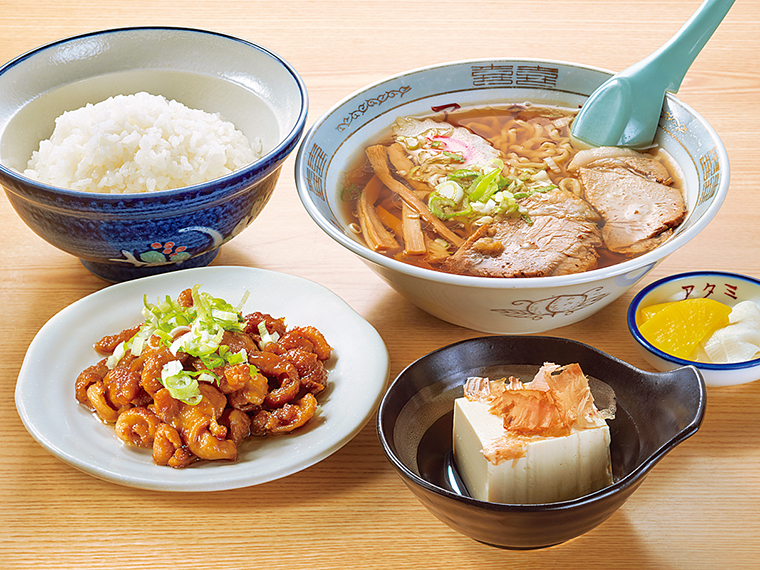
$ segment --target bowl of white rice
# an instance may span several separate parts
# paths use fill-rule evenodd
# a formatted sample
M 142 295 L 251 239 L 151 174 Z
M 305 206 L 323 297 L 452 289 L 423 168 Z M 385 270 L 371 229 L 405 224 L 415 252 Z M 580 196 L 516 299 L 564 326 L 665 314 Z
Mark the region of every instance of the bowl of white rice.
M 98 31 L 54 42 L 22 55 L 0 67 L 0 182 L 16 212 L 34 232 L 56 247 L 78 257 L 87 269 L 104 280 L 116 282 L 179 269 L 209 265 L 222 245 L 243 231 L 261 211 L 273 193 L 284 160 L 298 146 L 305 124 L 309 99 L 302 79 L 288 63 L 268 49 L 242 39 L 203 30 L 169 27 L 140 27 Z

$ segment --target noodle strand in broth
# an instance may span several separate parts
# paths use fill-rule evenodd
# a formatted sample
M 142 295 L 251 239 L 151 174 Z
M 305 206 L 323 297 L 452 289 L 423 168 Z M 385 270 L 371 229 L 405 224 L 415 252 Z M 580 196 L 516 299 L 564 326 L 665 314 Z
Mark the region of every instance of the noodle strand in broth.
M 347 202 L 347 215 L 357 220 L 367 247 L 403 262 L 439 271 L 494 277 L 525 277 L 575 273 L 621 262 L 651 249 L 669 237 L 685 215 L 682 193 L 673 167 L 662 152 L 641 153 L 609 148 L 579 152 L 571 143 L 570 126 L 576 112 L 572 110 L 526 104 L 503 107 L 469 109 L 425 118 L 399 117 L 390 135 L 367 146 L 366 153 L 344 176 L 345 187 L 361 190 L 360 196 Z M 650 205 L 664 200 L 667 211 L 653 211 Z

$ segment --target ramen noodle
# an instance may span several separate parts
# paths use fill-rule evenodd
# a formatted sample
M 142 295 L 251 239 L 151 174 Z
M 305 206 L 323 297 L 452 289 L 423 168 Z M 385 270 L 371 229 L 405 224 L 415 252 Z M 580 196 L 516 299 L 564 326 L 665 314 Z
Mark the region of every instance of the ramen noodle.
M 576 111 L 525 104 L 502 107 L 461 110 L 424 118 L 400 117 L 385 137 L 368 145 L 343 176 L 342 195 L 352 227 L 370 249 L 406 263 L 444 272 L 492 277 L 536 277 L 583 272 L 616 263 L 644 253 L 668 239 L 687 214 L 676 169 L 662 150 L 644 153 L 613 147 L 579 151 L 572 144 L 569 130 Z

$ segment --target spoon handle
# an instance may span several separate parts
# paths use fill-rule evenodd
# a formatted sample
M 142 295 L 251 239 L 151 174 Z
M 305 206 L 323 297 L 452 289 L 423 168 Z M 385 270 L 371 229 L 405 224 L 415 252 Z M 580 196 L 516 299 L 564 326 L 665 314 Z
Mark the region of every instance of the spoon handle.
M 676 93 L 680 86 L 690 66 L 722 21 L 734 3 L 734 0 L 705 0 L 690 18 L 669 41 L 648 57 L 623 72 L 625 74 L 631 73 L 646 74 L 656 83 L 665 83 L 664 90 Z

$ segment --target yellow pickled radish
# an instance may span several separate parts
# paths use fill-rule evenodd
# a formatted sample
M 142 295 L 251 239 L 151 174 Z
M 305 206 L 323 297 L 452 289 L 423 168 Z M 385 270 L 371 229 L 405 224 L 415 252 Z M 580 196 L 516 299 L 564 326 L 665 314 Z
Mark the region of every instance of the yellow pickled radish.
M 670 305 L 673 302 L 667 302 L 663 303 L 657 304 L 646 307 L 639 310 L 638 319 L 638 324 L 639 326 L 644 322 L 648 320 L 658 312 L 663 309 Z
M 709 298 L 694 298 L 664 304 L 655 311 L 643 322 L 638 326 L 643 337 L 654 346 L 662 351 L 682 359 L 690 359 L 702 342 L 716 330 L 729 324 L 729 315 L 731 311 L 731 307 Z

